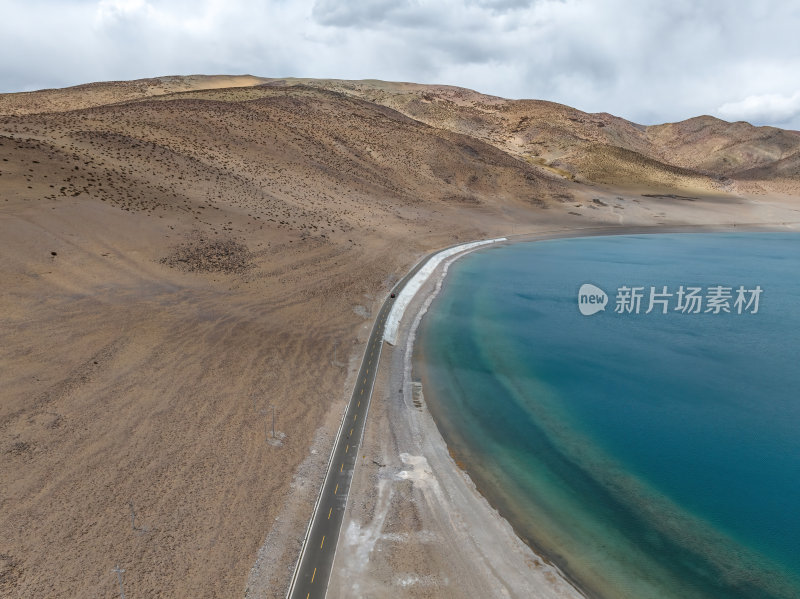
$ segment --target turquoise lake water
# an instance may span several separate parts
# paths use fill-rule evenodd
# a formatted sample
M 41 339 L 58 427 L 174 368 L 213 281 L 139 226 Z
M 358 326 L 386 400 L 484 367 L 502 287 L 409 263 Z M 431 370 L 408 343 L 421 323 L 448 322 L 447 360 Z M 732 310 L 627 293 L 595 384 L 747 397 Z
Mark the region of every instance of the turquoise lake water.
M 589 595 L 610 598 L 800 598 L 800 235 L 787 233 L 610 236 L 521 243 L 476 252 L 452 264 L 443 289 L 422 322 L 415 350 L 414 374 L 423 380 L 425 400 L 452 452 L 489 500 L 529 544 L 553 561 Z M 698 287 L 704 302 L 699 313 L 681 313 L 675 294 L 646 315 L 651 285 L 659 292 Z M 578 289 L 589 282 L 609 294 L 606 309 L 588 317 L 578 310 Z M 644 288 L 640 313 L 615 311 L 617 292 L 623 286 Z M 730 312 L 706 312 L 709 287 L 731 287 Z M 737 287 L 762 289 L 757 312 L 735 306 Z

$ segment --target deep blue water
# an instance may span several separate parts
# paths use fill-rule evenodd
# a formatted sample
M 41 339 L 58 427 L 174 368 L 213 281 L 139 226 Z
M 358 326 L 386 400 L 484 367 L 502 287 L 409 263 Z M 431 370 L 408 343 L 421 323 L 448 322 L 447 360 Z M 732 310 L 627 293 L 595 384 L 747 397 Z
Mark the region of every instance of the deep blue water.
M 493 505 L 511 521 L 518 533 L 591 593 L 605 597 L 800 598 L 800 235 L 779 233 L 685 234 L 597 237 L 514 244 L 473 253 L 452 265 L 444 289 L 423 320 L 416 349 L 415 373 L 423 378 L 425 398 L 447 443 Z M 646 313 L 651 286 L 675 293 L 679 287 L 700 287 L 705 301 L 709 286 L 732 287 L 731 313 L 682 313 L 674 309 L 678 297 L 669 298 L 668 314 Z M 584 283 L 592 283 L 609 294 L 606 309 L 589 317 L 578 311 L 578 288 Z M 615 303 L 619 287 L 644 287 L 640 314 L 615 312 Z M 736 290 L 741 284 L 747 291 L 761 286 L 758 312 L 736 313 Z

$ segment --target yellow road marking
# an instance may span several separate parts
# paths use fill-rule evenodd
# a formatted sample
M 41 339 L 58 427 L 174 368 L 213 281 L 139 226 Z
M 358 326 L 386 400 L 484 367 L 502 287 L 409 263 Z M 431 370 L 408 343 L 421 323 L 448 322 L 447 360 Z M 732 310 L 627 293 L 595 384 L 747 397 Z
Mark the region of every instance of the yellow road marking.
M 320 547 L 321 548 L 323 547 L 325 536 L 323 535 Z
M 354 416 L 354 421 L 356 420 L 358 415 L 356 413 Z
M 352 435 L 353 429 L 352 427 L 350 430 L 350 435 Z
M 311 583 L 313 583 L 316 571 L 316 568 L 314 568 L 314 570 L 312 574 Z
M 363 380 L 364 384 L 366 381 L 366 375 Z M 368 370 L 367 373 L 368 375 Z
M 349 443 L 346 447 L 346 453 L 348 453 L 349 449 Z
M 307 595 L 307 599 L 309 599 L 310 595 L 310 591 Z
M 357 405 L 357 407 L 360 407 L 360 400 Z
M 363 395 L 364 390 L 362 387 L 360 394 L 361 395 Z
M 340 472 L 344 471 L 343 470 L 343 462 L 340 467 Z
M 332 506 L 329 510 L 328 520 L 329 519 L 330 519 L 332 511 Z
M 335 494 L 337 494 L 338 488 L 338 483 L 337 483 L 334 493 Z

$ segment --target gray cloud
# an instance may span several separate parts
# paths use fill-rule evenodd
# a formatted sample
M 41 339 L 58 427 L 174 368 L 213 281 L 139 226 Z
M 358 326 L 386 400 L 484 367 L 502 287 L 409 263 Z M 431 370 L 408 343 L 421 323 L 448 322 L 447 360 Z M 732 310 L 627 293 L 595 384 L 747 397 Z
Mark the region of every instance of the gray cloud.
M 408 0 L 365 0 L 354 4 L 330 0 L 275 0 L 253 3 L 242 0 L 0 0 L 0 91 L 16 91 L 102 80 L 193 73 L 249 72 L 258 75 L 389 79 L 460 85 L 495 95 L 549 99 L 590 111 L 606 111 L 643 123 L 671 121 L 704 114 L 800 129 L 797 95 L 800 85 L 800 7 L 784 1 L 698 3 L 694 0 Z
M 474 5 L 491 10 L 494 13 L 502 13 L 529 8 L 533 5 L 534 0 L 467 0 L 467 5 Z
M 339 0 L 317 0 L 312 9 L 312 15 L 319 24 L 341 27 L 355 27 L 372 26 L 384 22 L 394 14 L 401 12 L 408 7 L 409 3 L 396 0 L 361 0 L 357 2 L 343 2 Z

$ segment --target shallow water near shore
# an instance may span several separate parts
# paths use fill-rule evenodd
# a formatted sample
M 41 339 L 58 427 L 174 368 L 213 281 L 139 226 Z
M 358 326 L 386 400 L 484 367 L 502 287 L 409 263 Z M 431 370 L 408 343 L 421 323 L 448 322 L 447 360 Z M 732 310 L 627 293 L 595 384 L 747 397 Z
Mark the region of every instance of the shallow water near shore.
M 511 522 L 518 534 L 562 568 L 587 594 L 611 598 L 739 598 L 800 597 L 800 399 L 800 369 L 796 364 L 800 343 L 800 235 L 788 233 L 712 233 L 598 237 L 522 243 L 476 252 L 452 264 L 444 288 L 420 324 L 414 370 L 424 383 L 426 402 L 452 452 L 490 502 Z M 676 293 L 680 286 L 707 289 L 718 285 L 733 288 L 729 312 L 681 313 L 673 296 L 664 315 L 659 304 L 647 315 L 650 286 Z M 609 294 L 606 309 L 589 317 L 578 311 L 578 288 L 590 282 Z M 645 287 L 640 313 L 615 312 L 616 291 L 624 286 Z M 757 313 L 737 313 L 736 288 L 763 288 Z

